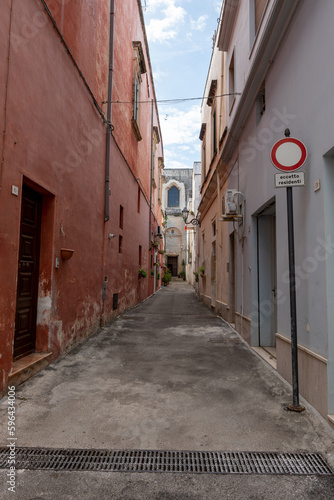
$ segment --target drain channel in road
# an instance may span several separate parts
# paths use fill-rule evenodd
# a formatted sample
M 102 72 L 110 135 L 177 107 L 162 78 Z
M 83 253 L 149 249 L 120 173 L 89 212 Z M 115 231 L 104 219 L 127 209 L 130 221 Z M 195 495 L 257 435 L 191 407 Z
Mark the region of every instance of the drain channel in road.
M 257 474 L 268 475 L 272 474 L 307 475 L 333 475 L 334 473 L 321 455 L 316 453 L 221 452 L 213 451 L 166 451 L 144 450 L 118 451 L 83 449 L 22 448 L 18 446 L 15 450 L 16 469 L 82 471 L 154 472 L 193 473 L 216 474 Z M 0 469 L 8 468 L 9 448 L 1 447 L 0 452 Z

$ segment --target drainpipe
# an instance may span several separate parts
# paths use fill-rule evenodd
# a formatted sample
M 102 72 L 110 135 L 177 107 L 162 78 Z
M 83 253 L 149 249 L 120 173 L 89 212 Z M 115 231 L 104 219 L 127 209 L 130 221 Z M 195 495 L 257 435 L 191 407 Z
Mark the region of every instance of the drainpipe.
M 149 211 L 149 250 L 151 250 L 151 229 L 152 223 L 151 219 L 152 213 L 152 175 L 154 166 L 153 163 L 153 106 L 154 102 L 152 98 L 151 103 L 151 149 L 150 170 L 150 190 Z
M 107 118 L 106 149 L 105 178 L 105 208 L 104 221 L 106 222 L 109 220 L 110 216 L 109 195 L 110 197 L 110 170 L 111 148 L 111 136 L 112 128 L 111 124 L 112 104 L 111 105 L 112 98 L 113 76 L 114 50 L 114 24 L 115 4 L 115 0 L 110 0 L 110 24 L 109 47 L 109 65 L 108 86 L 107 109 Z

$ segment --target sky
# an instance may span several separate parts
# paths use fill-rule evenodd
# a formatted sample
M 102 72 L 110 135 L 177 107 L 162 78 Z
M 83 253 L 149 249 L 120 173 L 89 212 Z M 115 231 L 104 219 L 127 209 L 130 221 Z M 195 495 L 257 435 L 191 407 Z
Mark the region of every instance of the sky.
M 212 51 L 214 33 L 217 28 L 222 2 L 221 0 L 142 0 L 157 101 L 165 100 L 197 98 L 203 97 Z M 195 161 L 201 161 L 201 144 L 199 138 L 201 123 L 201 99 L 174 103 L 158 103 L 164 150 L 164 160 L 165 168 L 192 168 Z

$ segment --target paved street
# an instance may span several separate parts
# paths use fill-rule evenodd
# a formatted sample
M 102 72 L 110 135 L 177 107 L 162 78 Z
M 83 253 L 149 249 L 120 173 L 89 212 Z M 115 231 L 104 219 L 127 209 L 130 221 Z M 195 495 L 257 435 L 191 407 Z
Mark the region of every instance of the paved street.
M 287 412 L 283 407 L 292 400 L 290 389 L 265 362 L 258 358 L 227 324 L 212 314 L 199 300 L 190 286 L 182 282 L 173 282 L 138 307 L 128 312 L 17 389 L 16 426 L 17 446 L 120 449 L 249 451 L 294 452 L 304 451 L 322 453 L 334 467 L 334 431 L 309 406 L 303 414 Z M 330 498 L 334 496 L 334 477 L 298 476 L 217 475 L 95 472 L 18 471 L 16 498 L 24 500 L 39 499 L 155 499 L 159 500 L 242 499 Z M 6 421 L 7 401 L 1 402 L 1 446 L 7 443 Z M 1 471 L 0 498 L 7 498 L 5 471 Z

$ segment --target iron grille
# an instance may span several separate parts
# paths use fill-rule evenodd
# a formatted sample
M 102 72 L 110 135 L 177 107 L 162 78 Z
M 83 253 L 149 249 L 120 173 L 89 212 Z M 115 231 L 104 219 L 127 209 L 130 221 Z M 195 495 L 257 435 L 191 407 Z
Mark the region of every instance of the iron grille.
M 15 449 L 16 469 L 33 469 L 77 471 L 107 471 L 130 472 L 163 472 L 217 474 L 252 474 L 333 475 L 333 472 L 321 454 L 313 453 L 222 452 L 214 451 L 165 451 L 143 450 L 130 450 L 114 451 L 94 449 L 69 449 L 27 448 L 19 447 Z M 0 451 L 0 469 L 8 468 L 9 449 L 2 447 Z

